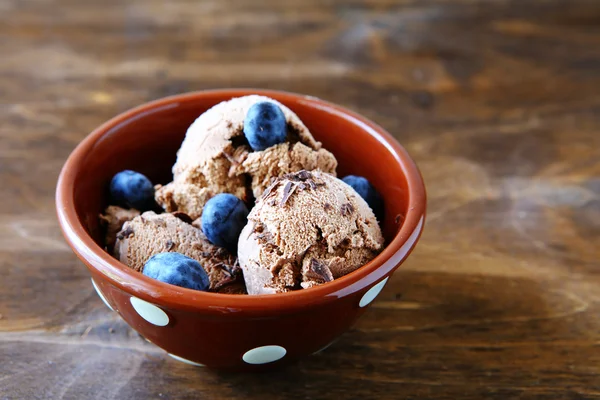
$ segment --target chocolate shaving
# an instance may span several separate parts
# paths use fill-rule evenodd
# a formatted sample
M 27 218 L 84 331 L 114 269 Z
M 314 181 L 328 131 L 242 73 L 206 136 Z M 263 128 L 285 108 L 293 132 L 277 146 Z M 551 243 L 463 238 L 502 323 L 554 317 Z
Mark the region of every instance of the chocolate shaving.
M 166 249 L 165 250 L 165 251 L 169 252 L 168 251 L 172 250 L 175 245 L 175 244 L 172 240 L 168 239 L 165 244 Z
M 271 193 L 276 186 L 277 186 L 278 182 L 277 180 L 274 180 L 265 190 L 262 195 L 262 199 L 266 199 Z
M 314 258 L 312 258 L 309 266 L 310 272 L 317 276 L 311 276 L 318 279 L 314 279 L 323 282 L 329 282 L 333 280 L 333 276 L 328 266 Z
M 298 187 L 298 185 L 294 185 L 291 190 L 290 195 L 291 196 L 295 191 Z
M 333 207 L 332 206 L 330 203 L 325 203 L 324 206 L 325 211 L 329 211 L 332 210 Z
M 181 211 L 176 211 L 171 214 L 175 217 L 186 223 L 191 224 L 193 221 L 191 217 L 187 214 Z
M 306 183 L 312 189 L 325 185 L 325 183 L 323 182 L 315 181 L 314 178 L 315 178 L 313 174 L 307 171 L 303 170 L 304 171 L 300 171 L 297 175 L 297 179 L 301 181 Z
M 285 186 L 283 190 L 283 195 L 282 199 L 280 203 L 280 207 L 284 206 L 287 202 L 298 186 L 297 184 L 292 184 L 292 182 L 288 181 Z
M 305 170 L 300 170 L 296 175 L 296 177 L 300 180 L 305 181 L 312 178 L 312 174 L 309 172 Z
M 234 264 L 230 265 L 223 263 L 218 263 L 213 266 L 216 268 L 220 268 L 224 272 L 225 276 L 217 282 L 214 286 L 213 290 L 218 290 L 224 286 L 238 281 L 241 276 L 241 269 L 237 260 L 236 260 Z
M 234 277 L 238 275 L 241 271 L 241 269 L 238 264 L 236 259 L 236 263 L 233 264 L 235 265 L 229 265 L 221 262 L 214 265 L 215 268 L 220 268 L 226 274 L 230 277 Z
M 300 182 L 305 181 L 312 178 L 313 177 L 311 173 L 305 170 L 301 170 L 300 172 L 286 174 L 282 177 L 291 181 Z
M 326 184 L 323 182 L 317 182 L 313 180 L 307 180 L 306 182 L 310 187 L 311 189 L 315 189 L 320 186 L 324 186 Z
M 127 227 L 127 228 L 119 232 L 116 237 L 117 239 L 121 240 L 130 236 L 133 234 L 134 234 L 134 230 L 130 227 Z
M 342 205 L 340 210 L 342 216 L 346 216 L 351 214 L 354 212 L 354 208 L 351 203 L 346 203 Z
M 286 203 L 289 198 L 291 191 L 292 186 L 292 182 L 288 181 L 285 185 L 283 189 L 283 195 L 282 199 L 280 203 L 280 206 L 282 206 Z
M 231 258 L 231 256 L 226 249 L 220 247 L 214 246 L 211 251 L 202 251 L 201 256 L 210 260 L 223 259 L 227 259 Z M 200 242 L 196 242 L 191 246 L 200 250 L 203 248 Z
M 287 174 L 279 178 L 272 178 L 270 186 L 266 188 L 261 197 L 264 201 L 272 194 L 274 190 L 283 180 L 287 180 L 283 189 L 283 195 L 279 204 L 280 208 L 286 204 L 293 193 L 297 190 L 315 189 L 326 184 L 323 182 L 318 182 L 313 179 L 315 177 L 311 173 L 305 170 L 303 170 L 296 173 Z M 272 199 L 266 204 L 273 206 L 276 204 L 276 200 Z

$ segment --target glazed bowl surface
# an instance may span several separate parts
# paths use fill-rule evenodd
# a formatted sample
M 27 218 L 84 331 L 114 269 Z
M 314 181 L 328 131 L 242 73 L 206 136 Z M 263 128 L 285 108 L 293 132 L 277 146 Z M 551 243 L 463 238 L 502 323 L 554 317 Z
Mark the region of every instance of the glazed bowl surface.
M 330 344 L 352 325 L 384 287 L 393 272 L 408 256 L 418 241 L 424 225 L 426 200 L 424 184 L 417 167 L 402 146 L 387 132 L 371 121 L 349 110 L 313 97 L 284 92 L 252 89 L 229 89 L 196 92 L 172 96 L 147 103 L 118 115 L 89 134 L 70 155 L 61 172 L 57 186 L 56 203 L 58 218 L 66 240 L 91 273 L 92 284 L 104 302 L 142 336 L 178 360 L 219 369 L 240 370 L 257 370 L 278 366 L 317 352 Z M 172 179 L 171 168 L 187 128 L 200 114 L 219 102 L 247 94 L 260 94 L 276 99 L 296 113 L 314 135 L 339 160 L 338 177 L 353 174 L 366 176 L 384 197 L 385 215 L 382 227 L 387 242 L 384 251 L 369 263 L 350 274 L 314 288 L 281 294 L 252 296 L 210 293 L 190 290 L 156 281 L 132 270 L 115 259 L 103 249 L 103 235 L 98 216 L 107 205 L 107 187 L 113 175 L 121 170 L 130 169 L 144 173 L 155 183 L 167 183 Z

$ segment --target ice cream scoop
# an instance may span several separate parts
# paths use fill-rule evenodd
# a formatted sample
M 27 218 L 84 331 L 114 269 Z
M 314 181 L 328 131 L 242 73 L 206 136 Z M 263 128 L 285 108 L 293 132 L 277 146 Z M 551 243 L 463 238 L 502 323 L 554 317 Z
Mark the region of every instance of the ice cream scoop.
M 126 222 L 131 220 L 140 215 L 140 211 L 133 209 L 125 209 L 118 206 L 111 205 L 106 208 L 103 214 L 99 216 L 101 224 L 105 226 L 106 230 L 105 241 L 105 245 L 108 251 L 112 251 L 118 233 Z
M 375 216 L 365 201 L 350 186 L 333 176 L 319 171 L 302 171 L 280 177 L 266 189 L 248 216 L 248 222 L 240 236 L 238 246 L 238 257 L 249 294 L 263 294 L 284 292 L 310 287 L 336 279 L 353 271 L 374 258 L 383 248 L 384 240 Z
M 199 228 L 192 225 L 190 217 L 182 213 L 168 214 L 170 213 L 159 214 L 149 211 L 124 224 L 122 230 L 118 233 L 114 250 L 114 256 L 134 270 L 142 272 L 145 264 L 153 255 L 165 252 L 177 252 L 198 261 L 208 275 L 210 282 L 210 291 L 220 291 L 226 286 L 233 283 L 241 278 L 235 257 L 222 248 L 211 244 Z
M 271 179 L 304 169 L 309 170 L 317 169 L 334 174 L 338 163 L 332 153 L 322 148 L 296 114 L 279 102 L 264 96 L 250 95 L 219 103 L 198 117 L 189 127 L 184 140 L 177 154 L 177 160 L 173 168 L 173 181 L 165 186 L 157 185 L 156 200 L 167 212 L 182 211 L 196 219 L 201 215 L 204 204 L 217 193 L 231 193 L 245 201 L 252 196 L 258 197 L 270 183 Z M 259 151 L 253 151 L 244 133 L 244 122 L 251 107 L 260 102 L 269 102 L 277 106 L 285 117 L 287 132 L 286 140 Z

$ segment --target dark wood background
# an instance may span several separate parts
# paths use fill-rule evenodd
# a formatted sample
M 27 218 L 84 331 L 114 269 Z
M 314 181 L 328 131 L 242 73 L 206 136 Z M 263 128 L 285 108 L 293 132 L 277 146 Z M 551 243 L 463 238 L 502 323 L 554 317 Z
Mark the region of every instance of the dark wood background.
M 600 2 L 596 0 L 486 0 L 356 0 L 166 1 L 0 0 L 0 399 L 600 399 Z M 86 270 L 63 241 L 56 222 L 53 197 L 58 171 L 70 152 L 85 135 L 108 118 L 142 102 L 180 92 L 217 87 L 263 87 L 302 92 L 350 107 L 383 125 L 410 151 L 422 169 L 429 192 L 429 219 L 421 243 L 360 322 L 333 347 L 281 372 L 258 375 L 227 375 L 178 363 L 142 340 L 102 304 L 94 292 Z

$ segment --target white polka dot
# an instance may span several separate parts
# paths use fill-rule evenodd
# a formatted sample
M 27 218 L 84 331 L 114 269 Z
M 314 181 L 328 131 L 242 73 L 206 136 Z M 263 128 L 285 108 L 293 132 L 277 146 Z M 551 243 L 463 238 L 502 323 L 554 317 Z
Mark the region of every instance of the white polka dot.
M 386 278 L 371 288 L 364 294 L 359 303 L 359 307 L 364 307 L 370 304 L 377 296 L 381 291 L 385 285 L 389 277 L 386 277 Z
M 130 300 L 131 303 L 136 312 L 144 319 L 150 323 L 159 326 L 166 326 L 169 322 L 169 318 L 165 312 L 161 309 L 154 305 L 145 301 L 135 297 L 131 297 Z
M 114 311 L 114 310 L 110 304 L 108 302 L 93 279 L 91 279 L 92 284 L 98 295 L 107 307 L 112 311 Z
M 264 364 L 272 362 L 279 360 L 285 356 L 287 352 L 285 348 L 275 345 L 269 345 L 260 347 L 247 351 L 242 357 L 245 362 L 249 364 Z
M 174 359 L 184 363 L 189 364 L 195 366 L 204 367 L 204 365 L 199 363 L 194 362 L 180 357 L 173 354 L 168 353 L 168 355 Z

